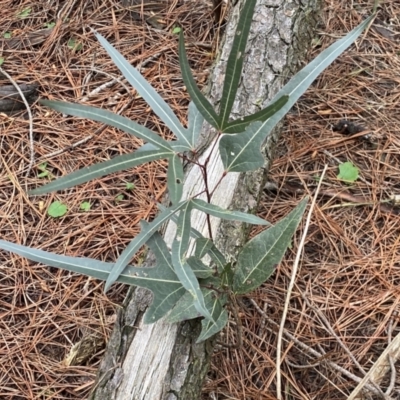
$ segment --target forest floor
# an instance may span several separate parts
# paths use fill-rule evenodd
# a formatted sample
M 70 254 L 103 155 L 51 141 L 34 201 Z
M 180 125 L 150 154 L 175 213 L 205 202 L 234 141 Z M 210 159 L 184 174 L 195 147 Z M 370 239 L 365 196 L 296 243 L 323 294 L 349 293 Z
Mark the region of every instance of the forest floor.
M 286 319 L 281 369 L 285 399 L 345 399 L 357 387 L 356 378 L 381 364 L 378 359 L 399 333 L 400 279 L 400 208 L 391 200 L 400 193 L 400 3 L 395 0 L 385 0 L 370 28 L 336 61 L 316 81 L 288 115 L 261 205 L 259 215 L 274 223 L 287 214 L 305 194 L 314 195 L 324 167 L 328 166 L 314 209 Z M 188 53 L 197 82 L 205 86 L 221 36 L 215 27 L 210 4 L 197 2 L 195 7 L 172 2 L 153 17 L 149 10 L 128 9 L 123 2 L 75 1 L 38 2 L 1 0 L 0 41 L 2 67 L 17 83 L 37 83 L 40 98 L 79 102 L 119 112 L 166 137 L 171 138 L 143 100 L 118 80 L 120 73 L 90 31 L 90 26 L 113 42 L 174 109 L 181 121 L 186 122 L 188 99 L 180 74 L 175 26 L 184 27 Z M 34 165 L 29 169 L 32 146 L 29 137 L 29 119 L 24 111 L 12 116 L 0 113 L 0 239 L 69 255 L 114 260 L 139 230 L 139 220 L 153 218 L 157 211 L 154 203 L 165 194 L 166 164 L 160 161 L 102 178 L 69 190 L 40 197 L 27 197 L 25 189 L 39 186 L 52 178 L 139 148 L 141 141 L 100 123 L 62 115 L 36 103 L 32 106 Z M 105 296 L 102 282 L 33 263 L 20 257 L 0 251 L 0 399 L 85 399 L 94 383 L 97 369 L 127 287 L 115 284 Z M 240 312 L 244 343 L 241 349 L 217 349 L 204 389 L 204 399 L 275 400 L 277 330 L 302 229 L 293 240 L 293 246 L 271 279 L 252 295 L 248 307 Z M 371 1 L 325 0 L 317 33 L 308 56 L 310 60 L 357 25 L 372 11 Z M 384 361 L 390 366 L 374 378 L 383 392 L 390 388 L 392 398 L 400 398 L 400 379 L 394 349 Z M 359 178 L 350 184 L 338 179 L 339 166 L 348 160 L 359 170 Z M 89 335 L 92 345 L 86 357 L 72 357 L 73 346 Z M 52 219 L 46 211 L 56 199 L 68 206 L 67 215 Z M 223 334 L 233 339 L 236 332 L 232 322 Z M 11 83 L 5 78 L 0 78 L 0 87 Z

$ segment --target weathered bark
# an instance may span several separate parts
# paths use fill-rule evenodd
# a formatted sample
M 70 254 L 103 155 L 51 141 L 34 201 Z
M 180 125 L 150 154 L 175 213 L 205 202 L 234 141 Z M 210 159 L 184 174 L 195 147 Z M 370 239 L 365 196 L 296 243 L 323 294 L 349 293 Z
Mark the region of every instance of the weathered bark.
M 151 399 L 186 400 L 199 398 L 203 382 L 208 370 L 214 344 L 213 340 L 198 344 L 194 343 L 200 331 L 199 320 L 171 325 L 161 321 L 151 325 L 143 325 L 142 316 L 151 298 L 151 294 L 140 288 L 131 288 L 119 315 L 104 358 L 99 369 L 97 383 L 90 398 L 99 400 L 108 399 Z M 257 111 L 257 107 L 267 103 L 299 68 L 305 56 L 305 51 L 311 42 L 320 0 L 260 0 L 257 4 L 249 39 L 243 75 L 233 113 L 236 118 Z M 248 211 L 256 206 L 262 189 L 266 171 L 270 165 L 273 149 L 280 132 L 278 127 L 265 143 L 266 164 L 264 169 L 251 173 L 242 174 L 232 173 L 225 178 L 213 196 L 213 202 L 223 207 Z M 209 98 L 216 104 L 222 90 L 224 72 L 241 6 L 244 0 L 240 0 L 234 7 L 227 29 L 225 39 L 210 82 Z M 234 257 L 244 240 L 245 235 L 241 225 L 213 220 L 212 225 L 219 249 L 228 257 Z M 195 166 L 187 173 L 184 196 L 200 193 L 202 180 L 198 170 Z M 215 149 L 210 156 L 209 169 L 211 189 L 224 170 Z M 204 214 L 194 214 L 195 228 L 206 234 Z M 203 128 L 202 137 L 205 143 L 209 143 L 213 132 L 208 126 Z M 175 228 L 171 223 L 163 236 L 170 242 Z M 212 149 L 208 145 L 202 157 L 207 157 Z

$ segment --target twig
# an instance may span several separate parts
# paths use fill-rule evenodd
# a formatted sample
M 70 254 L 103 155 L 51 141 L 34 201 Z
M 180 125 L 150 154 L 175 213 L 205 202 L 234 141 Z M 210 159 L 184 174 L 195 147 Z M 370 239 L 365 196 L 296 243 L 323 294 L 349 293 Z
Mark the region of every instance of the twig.
M 280 367 L 281 363 L 282 341 L 283 336 L 283 332 L 290 301 L 291 295 L 295 282 L 302 252 L 305 242 L 308 231 L 310 225 L 312 213 L 314 209 L 318 195 L 323 179 L 329 165 L 325 165 L 324 169 L 313 199 L 307 218 L 306 223 L 296 256 L 287 293 L 282 317 L 279 330 L 277 341 L 277 357 L 276 364 L 277 372 L 276 370 L 277 388 L 277 396 L 278 400 L 282 400 L 281 373 Z
M 286 330 L 283 330 L 283 334 L 296 345 L 310 355 L 314 356 L 316 358 L 324 358 L 324 355 L 318 352 L 300 341 L 294 336 Z M 329 360 L 325 359 L 324 362 L 328 364 L 332 368 L 353 381 L 357 383 L 362 382 L 362 379 L 346 370 L 344 368 Z M 253 299 L 249 299 L 259 313 L 265 317 L 269 322 L 277 328 L 281 328 L 279 324 L 269 318 L 261 309 Z M 367 383 L 363 386 L 374 394 L 379 395 L 381 394 L 371 385 Z M 385 399 L 388 400 L 392 400 L 390 397 L 386 396 Z M 269 331 L 274 332 L 271 328 L 267 328 Z
M 340 338 L 336 333 L 323 313 L 309 301 L 305 294 L 301 294 L 302 298 L 304 299 L 308 306 L 310 308 L 317 314 L 325 326 L 326 330 L 334 337 L 341 347 L 346 353 L 357 367 L 364 377 L 366 376 L 366 372 L 354 356 Z M 385 394 L 379 386 L 372 380 L 370 380 L 371 383 L 376 389 L 380 394 L 382 398 L 385 398 Z
M 30 155 L 30 160 L 28 168 L 26 175 L 27 178 L 34 164 L 34 153 L 33 130 L 33 119 L 31 110 L 29 104 L 26 99 L 22 91 L 19 86 L 12 78 L 4 69 L 0 67 L 0 73 L 4 75 L 12 84 L 15 88 L 19 94 L 25 105 L 28 113 L 29 119 L 29 133 Z

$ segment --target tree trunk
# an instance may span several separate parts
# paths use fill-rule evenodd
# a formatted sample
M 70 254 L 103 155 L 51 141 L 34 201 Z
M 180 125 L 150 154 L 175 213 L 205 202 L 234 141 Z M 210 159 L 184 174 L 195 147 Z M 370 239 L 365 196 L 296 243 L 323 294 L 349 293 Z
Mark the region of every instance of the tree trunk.
M 151 299 L 151 293 L 141 288 L 131 288 L 119 314 L 103 360 L 98 371 L 97 381 L 89 399 L 95 400 L 114 399 L 156 400 L 160 399 L 177 400 L 200 399 L 201 388 L 209 367 L 215 338 L 196 345 L 196 339 L 200 331 L 199 321 L 194 320 L 179 324 L 167 324 L 163 320 L 151 325 L 144 325 L 141 318 Z M 236 118 L 255 112 L 259 106 L 265 106 L 287 81 L 300 67 L 312 38 L 320 0 L 258 0 L 249 37 L 242 79 L 234 106 L 233 113 Z M 280 133 L 278 126 L 265 144 L 266 165 L 264 169 L 245 174 L 233 173 L 227 175 L 213 196 L 213 203 L 225 208 L 248 210 L 256 207 L 262 190 L 265 174 L 270 165 L 274 147 Z M 215 105 L 221 94 L 226 62 L 229 54 L 241 6 L 245 0 L 239 0 L 233 8 L 223 44 L 210 81 L 209 97 Z M 212 219 L 212 227 L 217 246 L 229 258 L 233 258 L 244 241 L 245 233 L 242 226 L 231 222 L 227 223 Z M 210 156 L 209 167 L 209 177 L 211 189 L 224 171 L 216 150 L 209 146 L 212 130 L 206 123 L 201 136 L 205 144 L 204 157 Z M 201 192 L 202 179 L 196 166 L 186 174 L 184 197 Z M 207 235 L 204 214 L 193 213 L 193 227 Z M 171 243 L 175 227 L 171 224 L 167 227 L 164 237 L 167 243 Z

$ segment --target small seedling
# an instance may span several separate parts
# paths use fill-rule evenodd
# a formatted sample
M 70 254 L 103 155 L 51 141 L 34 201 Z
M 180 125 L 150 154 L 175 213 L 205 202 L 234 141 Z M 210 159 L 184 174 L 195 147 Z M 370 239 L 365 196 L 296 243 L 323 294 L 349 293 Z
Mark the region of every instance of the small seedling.
M 51 173 L 51 172 L 47 170 L 47 162 L 44 162 L 37 167 L 39 171 L 41 171 L 38 175 L 37 174 L 38 178 L 43 178 L 48 177 L 49 179 L 53 179 L 54 177 Z
M 5 61 L 4 57 L 0 57 L 0 67 L 4 62 Z
M 12 33 L 11 32 L 7 32 L 3 34 L 3 37 L 6 39 L 10 39 L 12 37 Z
M 55 22 L 51 22 L 49 23 L 45 23 L 44 26 L 48 29 L 53 28 L 55 26 Z
M 172 33 L 175 34 L 179 34 L 181 32 L 181 28 L 179 27 L 175 27 L 172 29 Z
M 337 176 L 338 179 L 349 183 L 353 183 L 354 182 L 358 179 L 359 175 L 359 170 L 353 163 L 348 161 L 343 163 L 339 165 L 339 173 Z
M 80 51 L 82 48 L 82 44 L 78 42 L 77 41 L 75 38 L 70 38 L 67 44 L 68 47 L 71 51 L 76 52 Z
M 127 190 L 131 191 L 135 189 L 135 184 L 130 182 L 127 182 L 126 185 L 126 190 Z
M 124 195 L 122 194 L 118 194 L 115 198 L 115 202 L 117 203 L 123 201 L 124 199 Z
M 32 9 L 28 7 L 28 8 L 23 9 L 20 13 L 19 13 L 16 15 L 20 18 L 24 18 L 28 17 L 31 13 Z
M 59 201 L 54 201 L 49 207 L 47 211 L 48 215 L 53 218 L 56 218 L 64 216 L 67 212 L 67 206 Z
M 80 205 L 80 209 L 83 211 L 89 211 L 91 207 L 91 206 L 90 202 L 86 201 L 84 203 L 83 201 Z

